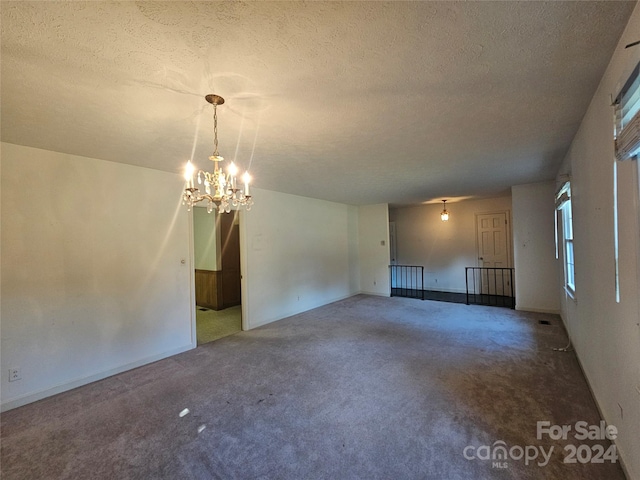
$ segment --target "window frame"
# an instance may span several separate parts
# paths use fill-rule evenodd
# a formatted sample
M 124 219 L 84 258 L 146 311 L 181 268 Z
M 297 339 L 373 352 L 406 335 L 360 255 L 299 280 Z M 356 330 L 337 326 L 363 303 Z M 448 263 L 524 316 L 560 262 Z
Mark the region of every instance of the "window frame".
M 614 262 L 614 276 L 615 298 L 616 303 L 620 303 L 621 299 L 619 244 L 618 191 L 618 162 L 631 161 L 637 161 L 640 157 L 640 60 L 628 77 L 612 104 L 614 110 L 613 123 L 614 154 L 613 159 L 613 217 L 614 221 L 613 232 Z
M 570 197 L 562 207 L 563 229 L 564 258 L 565 276 L 565 287 L 573 297 L 575 295 L 576 288 L 575 283 L 575 258 L 574 243 L 573 226 L 572 203 Z
M 575 255 L 574 240 L 573 217 L 573 209 L 571 199 L 571 188 L 570 181 L 568 180 L 562 184 L 555 197 L 556 205 L 556 211 L 560 216 L 562 231 L 563 271 L 564 269 L 564 289 L 571 298 L 575 299 L 576 290 L 575 273 Z

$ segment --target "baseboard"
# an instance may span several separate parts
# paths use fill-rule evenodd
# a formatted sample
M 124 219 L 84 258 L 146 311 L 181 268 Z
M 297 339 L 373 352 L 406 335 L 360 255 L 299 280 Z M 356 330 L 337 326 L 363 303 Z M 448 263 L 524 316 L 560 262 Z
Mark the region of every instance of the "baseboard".
M 44 399 L 48 397 L 74 389 L 117 374 L 167 358 L 195 348 L 192 344 L 185 346 L 143 359 L 109 370 L 85 377 L 80 378 L 49 388 L 36 392 L 12 398 L 2 402 L 0 406 L 0 411 L 4 412 L 13 409 Z
M 527 312 L 540 313 L 551 314 L 560 315 L 561 312 L 558 310 L 543 309 L 528 307 L 526 306 L 522 307 L 516 304 L 515 310 L 520 311 Z
M 603 411 L 593 390 L 590 382 L 588 377 L 585 372 L 584 368 L 577 351 L 574 345 L 573 350 L 575 354 L 580 369 L 582 374 L 585 379 L 590 393 L 598 411 L 600 418 L 604 420 L 608 425 L 615 425 L 615 423 L 608 422 L 603 413 Z M 615 440 L 610 440 L 616 445 L 616 449 L 618 454 L 618 461 L 622 469 L 624 474 L 627 479 L 631 479 L 632 478 L 627 468 L 621 451 L 620 450 L 619 446 Z M 560 317 L 562 318 L 562 322 L 568 337 L 571 341 L 571 338 L 568 333 L 568 330 L 565 323 L 564 318 Z
M 257 323 L 249 325 L 246 331 L 276 322 L 292 316 L 296 315 L 337 302 L 357 295 L 363 292 L 354 292 L 329 300 L 325 302 L 302 309 L 299 310 L 295 310 L 285 314 L 284 316 L 280 316 L 272 319 L 267 319 Z
M 355 295 L 359 294 L 376 296 L 389 297 L 390 297 L 390 293 L 371 292 L 367 291 L 361 291 L 356 294 L 353 295 Z

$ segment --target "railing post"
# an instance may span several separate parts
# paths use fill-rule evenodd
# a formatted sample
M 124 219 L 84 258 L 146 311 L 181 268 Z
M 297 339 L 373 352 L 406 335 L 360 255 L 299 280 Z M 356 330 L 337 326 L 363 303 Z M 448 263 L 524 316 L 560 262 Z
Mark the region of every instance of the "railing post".
M 515 308 L 515 298 L 514 269 L 510 267 L 465 267 L 466 304 L 468 305 L 472 303 L 484 305 Z M 497 275 L 501 276 L 500 287 L 499 291 Z M 505 271 L 509 277 L 508 285 L 505 276 Z M 472 280 L 468 279 L 470 271 L 473 276 Z M 491 275 L 493 275 L 493 281 L 491 281 Z
M 510 284 L 511 292 L 511 304 L 512 304 L 511 308 L 515 310 L 515 303 L 516 305 L 515 298 L 515 287 L 513 279 L 514 269 L 510 269 L 510 274 L 511 286 Z
M 465 267 L 465 275 L 466 293 L 466 305 L 469 305 L 469 291 L 468 272 L 468 267 Z
M 391 296 L 408 297 L 425 300 L 424 283 L 424 266 L 402 265 L 389 265 L 390 273 Z
M 402 270 L 404 274 L 403 276 L 403 280 L 402 285 L 403 289 L 402 291 L 404 296 L 406 297 L 406 269 L 403 268 Z

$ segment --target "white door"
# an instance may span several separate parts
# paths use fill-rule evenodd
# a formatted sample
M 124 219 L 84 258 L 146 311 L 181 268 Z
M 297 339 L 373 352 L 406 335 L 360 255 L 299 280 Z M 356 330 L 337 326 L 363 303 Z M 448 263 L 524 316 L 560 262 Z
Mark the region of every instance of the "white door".
M 395 222 L 389 222 L 389 241 L 390 257 L 391 285 L 391 289 L 398 288 L 398 281 L 396 269 L 392 266 L 397 264 L 397 254 L 396 231 L 396 227 Z
M 476 215 L 477 229 L 478 266 L 489 267 L 500 267 L 505 268 L 509 267 L 508 228 L 507 212 L 498 212 L 500 213 L 482 214 Z
M 390 261 L 391 265 L 395 265 L 397 262 L 397 255 L 396 232 L 396 227 L 395 222 L 389 222 L 389 237 L 390 257 Z
M 510 268 L 509 229 L 507 212 L 496 212 L 498 213 L 476 214 L 477 248 L 478 266 L 494 268 Z M 497 295 L 511 295 L 511 279 L 508 270 L 484 270 L 479 273 L 479 281 L 482 286 L 482 293 Z

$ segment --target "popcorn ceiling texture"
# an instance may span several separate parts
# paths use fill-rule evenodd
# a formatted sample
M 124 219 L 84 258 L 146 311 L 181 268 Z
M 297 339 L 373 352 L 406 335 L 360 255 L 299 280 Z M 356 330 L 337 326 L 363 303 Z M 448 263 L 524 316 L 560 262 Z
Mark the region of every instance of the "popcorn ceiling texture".
M 2 37 L 2 141 L 175 172 L 191 157 L 200 168 L 207 168 L 212 146 L 212 112 L 203 95 L 215 92 L 228 100 L 219 110 L 220 153 L 251 169 L 258 187 L 352 204 L 421 202 L 444 196 L 497 194 L 515 184 L 553 179 L 636 2 L 215 2 L 1 2 Z

